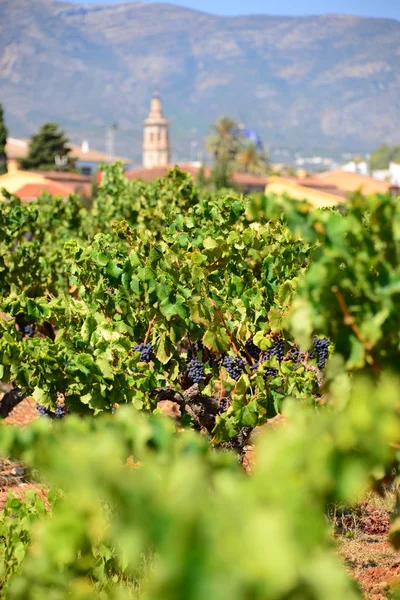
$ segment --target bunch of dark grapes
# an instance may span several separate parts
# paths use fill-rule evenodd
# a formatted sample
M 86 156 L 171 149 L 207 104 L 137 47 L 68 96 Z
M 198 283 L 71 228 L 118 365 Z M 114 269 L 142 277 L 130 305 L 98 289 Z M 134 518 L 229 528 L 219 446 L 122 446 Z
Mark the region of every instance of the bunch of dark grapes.
M 67 410 L 65 404 L 59 404 L 56 409 L 54 413 L 54 418 L 58 419 L 63 418 L 66 416 Z
M 264 374 L 265 372 L 265 377 L 276 377 L 278 374 L 278 370 L 274 368 L 269 367 L 265 369 Z M 260 361 L 250 367 L 254 371 L 258 370 L 258 368 L 270 358 L 268 355 L 264 355 Z
M 189 362 L 193 360 L 193 358 L 196 358 L 198 353 L 204 351 L 204 346 L 202 341 L 201 340 L 191 345 L 187 352 L 187 362 Z
M 278 371 L 277 369 L 268 367 L 269 368 L 265 369 L 265 375 L 266 377 L 270 377 L 274 378 L 277 377 L 278 373 Z
M 245 346 L 245 352 L 242 353 L 245 355 L 250 355 L 254 360 L 258 361 L 260 358 L 261 353 L 261 349 L 257 346 L 256 346 L 251 338 L 250 338 L 246 341 Z
M 274 340 L 272 347 L 267 351 L 268 358 L 270 358 L 274 356 L 275 356 L 280 364 L 283 361 L 285 354 L 284 342 L 282 338 L 279 337 Z
M 187 366 L 187 375 L 189 380 L 194 384 L 200 383 L 205 380 L 204 369 L 202 363 L 197 359 L 192 359 Z
M 288 358 L 294 363 L 298 362 L 300 357 L 300 350 L 298 346 L 296 345 L 294 346 L 293 346 L 289 353 L 289 354 Z
M 219 398 L 218 396 L 214 396 L 213 399 L 214 403 L 217 404 L 218 408 L 218 414 L 222 414 L 226 412 L 230 406 L 230 402 L 229 398 L 225 397 L 224 397 L 220 399 Z
M 53 413 L 46 407 L 37 403 L 36 406 L 37 409 L 40 416 L 46 416 L 52 418 Z
M 16 322 L 18 331 L 24 336 L 31 337 L 33 337 L 35 329 L 34 325 L 34 321 L 30 320 L 25 320 L 25 318 L 23 314 L 19 314 L 16 318 Z
M 324 338 L 314 338 L 313 344 L 317 360 L 317 365 L 319 369 L 323 370 L 326 364 L 329 355 L 329 346 L 330 344 L 328 339 Z
M 47 417 L 53 420 L 54 419 L 60 419 L 65 417 L 67 413 L 67 409 L 65 405 L 63 404 L 59 404 L 54 412 L 42 405 L 38 404 L 36 404 L 36 406 L 40 416 L 45 417 Z
M 134 351 L 140 353 L 140 360 L 141 362 L 150 363 L 152 359 L 154 349 L 152 344 L 148 344 L 142 343 L 134 347 Z
M 225 356 L 222 361 L 222 365 L 227 371 L 230 377 L 235 380 L 239 380 L 245 367 L 244 361 L 239 357 Z
M 33 337 L 34 333 L 34 326 L 31 324 L 26 324 L 23 329 L 23 335 L 27 336 L 28 337 Z

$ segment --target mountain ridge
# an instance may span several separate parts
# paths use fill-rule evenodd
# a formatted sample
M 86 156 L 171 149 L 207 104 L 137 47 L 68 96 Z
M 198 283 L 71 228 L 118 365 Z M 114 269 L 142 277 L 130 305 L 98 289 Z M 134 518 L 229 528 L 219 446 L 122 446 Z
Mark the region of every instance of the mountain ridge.
M 232 116 L 259 130 L 266 144 L 296 147 L 324 147 L 334 149 L 368 150 L 382 142 L 400 143 L 400 49 L 400 22 L 393 19 L 368 18 L 349 15 L 323 15 L 299 17 L 256 15 L 223 17 L 163 3 L 149 5 L 142 2 L 88 5 L 50 0 L 2 0 L 0 7 L 0 99 L 5 107 L 10 130 L 15 135 L 28 135 L 46 120 L 60 121 L 76 142 L 85 137 L 101 149 L 105 143 L 105 127 L 117 120 L 119 124 L 117 153 L 140 159 L 142 122 L 148 110 L 149 100 L 155 86 L 161 90 L 167 116 L 171 119 L 174 159 L 188 158 L 190 141 L 206 134 L 209 124 L 224 113 Z

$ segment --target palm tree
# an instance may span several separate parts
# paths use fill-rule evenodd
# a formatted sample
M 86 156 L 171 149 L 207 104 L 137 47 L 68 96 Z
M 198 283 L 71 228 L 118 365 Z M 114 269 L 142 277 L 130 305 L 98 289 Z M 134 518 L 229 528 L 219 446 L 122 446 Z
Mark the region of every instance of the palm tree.
M 237 123 L 232 119 L 228 117 L 221 117 L 211 128 L 212 135 L 210 137 L 207 141 L 208 150 L 214 155 L 215 161 L 223 159 L 230 160 L 234 160 L 239 149 L 240 142 L 238 133 L 239 129 Z
M 246 173 L 261 174 L 265 173 L 267 165 L 265 154 L 262 152 L 260 152 L 254 144 L 249 144 L 239 151 L 236 157 L 236 161 L 238 166 L 238 169 Z

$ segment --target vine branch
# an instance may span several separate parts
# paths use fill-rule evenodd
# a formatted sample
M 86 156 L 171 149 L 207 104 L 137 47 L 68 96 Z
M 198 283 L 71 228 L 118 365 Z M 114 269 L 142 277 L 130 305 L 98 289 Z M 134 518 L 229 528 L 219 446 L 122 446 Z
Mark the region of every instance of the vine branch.
M 366 339 L 359 327 L 354 317 L 350 312 L 343 295 L 337 286 L 333 286 L 331 289 L 337 300 L 344 316 L 344 323 L 350 327 L 356 337 L 360 342 L 368 353 L 372 360 L 372 368 L 376 373 L 380 373 L 381 369 L 373 351 L 373 347 L 370 342 Z

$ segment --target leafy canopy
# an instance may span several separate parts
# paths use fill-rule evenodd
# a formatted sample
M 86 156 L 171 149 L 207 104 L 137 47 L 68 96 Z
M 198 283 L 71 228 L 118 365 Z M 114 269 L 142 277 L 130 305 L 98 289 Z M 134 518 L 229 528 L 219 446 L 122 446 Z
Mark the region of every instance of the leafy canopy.
M 21 168 L 28 170 L 42 170 L 47 171 L 56 170 L 69 171 L 74 169 L 75 163 L 74 159 L 71 155 L 71 150 L 68 144 L 68 140 L 64 132 L 59 129 L 59 125 L 55 123 L 45 123 L 40 129 L 38 133 L 32 136 L 29 145 L 28 155 L 21 160 Z

